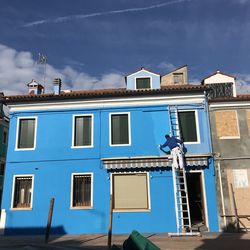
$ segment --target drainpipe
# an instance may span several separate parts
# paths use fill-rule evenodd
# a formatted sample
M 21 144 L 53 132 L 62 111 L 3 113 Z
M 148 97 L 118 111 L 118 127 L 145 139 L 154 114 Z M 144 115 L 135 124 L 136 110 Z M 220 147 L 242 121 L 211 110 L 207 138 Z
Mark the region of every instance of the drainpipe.
M 221 197 L 222 211 L 223 215 L 225 215 L 225 211 L 224 196 L 222 182 L 221 173 L 221 169 L 220 160 L 219 160 L 217 165 L 218 167 L 218 173 L 219 181 L 220 191 Z M 227 225 L 226 218 L 225 216 L 223 218 L 225 228 Z

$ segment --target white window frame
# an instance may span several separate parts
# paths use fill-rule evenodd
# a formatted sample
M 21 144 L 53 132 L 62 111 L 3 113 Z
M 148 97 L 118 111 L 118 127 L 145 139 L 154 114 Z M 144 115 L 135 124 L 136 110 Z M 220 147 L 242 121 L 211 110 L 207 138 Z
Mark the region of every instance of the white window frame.
M 109 145 L 110 147 L 123 146 L 131 146 L 131 125 L 130 112 L 116 112 L 118 113 L 114 112 L 115 113 L 111 112 L 113 113 L 109 113 Z M 112 115 L 124 115 L 122 114 L 127 114 L 128 116 L 128 135 L 129 143 L 127 144 L 112 144 L 112 134 L 111 123 L 111 119 Z
M 32 210 L 33 206 L 33 198 L 34 192 L 33 194 L 34 188 L 34 174 L 20 174 L 16 175 L 13 175 L 12 186 L 11 203 L 11 208 L 9 209 L 14 210 Z M 14 199 L 15 187 L 15 183 L 16 177 L 31 177 L 32 179 L 32 181 L 31 186 L 32 184 L 31 193 L 31 198 L 30 207 L 20 208 L 14 208 Z
M 237 129 L 238 133 L 238 136 L 221 136 L 217 138 L 222 139 L 240 139 L 240 132 L 239 123 L 238 114 L 237 110 L 224 110 L 224 112 L 230 111 L 234 111 L 235 112 L 236 122 Z
M 89 209 L 93 209 L 93 192 L 94 194 L 93 185 L 94 179 L 93 179 L 94 177 L 93 172 L 84 172 L 76 173 L 76 172 L 71 174 L 71 184 L 70 201 L 70 209 L 78 210 L 80 209 L 84 210 Z M 91 205 L 89 206 L 75 206 L 74 208 L 73 203 L 73 186 L 74 176 L 76 175 L 90 175 L 91 177 Z
M 22 151 L 35 150 L 36 148 L 37 131 L 37 125 L 38 117 L 36 116 L 29 116 L 25 117 L 18 117 L 17 119 L 16 136 L 15 151 Z M 34 147 L 30 148 L 18 148 L 18 144 L 19 132 L 20 120 L 24 120 L 27 119 L 35 119 L 35 123 L 34 136 Z
M 152 77 L 150 76 L 137 76 L 139 77 L 135 77 L 134 80 L 134 86 L 135 90 L 151 89 L 152 89 Z M 150 88 L 145 88 L 137 89 L 136 82 L 137 79 L 141 79 L 139 78 L 149 78 L 150 80 Z
M 200 144 L 200 130 L 199 123 L 198 114 L 198 110 L 193 110 L 193 109 L 191 110 L 178 110 L 178 113 L 185 112 L 195 112 L 195 117 L 196 131 L 197 141 L 193 142 L 186 142 L 184 141 L 185 146 L 187 144 Z M 179 123 L 179 127 L 180 125 L 180 121 L 178 121 Z M 180 130 L 180 127 L 179 128 Z
M 72 143 L 71 148 L 93 148 L 94 146 L 93 140 L 94 138 L 94 115 L 92 114 L 76 114 L 78 115 L 73 115 L 72 120 Z M 78 117 L 83 117 L 85 116 L 91 116 L 91 145 L 83 146 L 74 146 L 74 142 L 75 126 L 75 118 Z
M 115 197 L 113 195 L 113 176 L 116 175 L 127 175 L 146 174 L 147 176 L 147 185 L 148 205 L 148 209 L 117 209 L 113 208 L 113 212 L 151 212 L 151 204 L 150 187 L 150 177 L 149 172 L 141 171 L 137 172 L 121 172 L 111 173 L 110 176 L 111 179 L 110 184 L 110 193 L 112 196 L 114 201 Z

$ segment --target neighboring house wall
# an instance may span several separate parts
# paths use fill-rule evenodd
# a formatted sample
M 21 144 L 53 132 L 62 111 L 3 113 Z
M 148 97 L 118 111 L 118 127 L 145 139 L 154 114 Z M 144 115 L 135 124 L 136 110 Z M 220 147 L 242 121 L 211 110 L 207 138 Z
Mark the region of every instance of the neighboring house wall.
M 217 157 L 216 163 L 217 187 L 217 202 L 219 211 L 220 225 L 222 229 L 227 227 L 232 222 L 232 218 L 225 218 L 220 216 L 225 215 L 234 215 L 233 200 L 231 189 L 231 184 L 232 184 L 234 195 L 236 202 L 237 211 L 239 215 L 250 215 L 250 200 L 249 196 L 250 188 L 250 155 L 249 157 L 250 134 L 249 117 L 250 105 L 250 101 L 243 101 L 239 98 L 234 102 L 230 101 L 220 102 L 217 103 L 214 101 L 210 103 L 210 112 L 211 126 L 213 145 L 213 150 Z M 245 219 L 240 219 L 249 229 L 250 227 L 249 220 Z
M 183 85 L 184 84 L 188 84 L 188 79 L 187 66 L 185 66 L 171 72 L 167 74 L 162 76 L 161 79 L 161 86 L 166 86 L 175 84 L 179 85 L 179 84 Z

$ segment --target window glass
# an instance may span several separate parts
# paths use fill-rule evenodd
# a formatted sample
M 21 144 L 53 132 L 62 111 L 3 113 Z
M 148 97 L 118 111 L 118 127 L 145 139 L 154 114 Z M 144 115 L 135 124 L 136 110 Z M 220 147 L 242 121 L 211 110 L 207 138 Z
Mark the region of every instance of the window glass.
M 18 141 L 18 148 L 33 148 L 34 146 L 35 128 L 35 122 L 36 122 L 35 118 L 27 119 L 20 119 L 19 122 Z
M 79 175 L 73 175 L 73 197 L 72 206 L 75 207 L 88 207 L 92 206 L 91 201 L 91 191 L 92 193 L 91 186 L 91 176 L 92 175 L 88 174 L 81 175 L 83 174 Z
M 137 78 L 136 81 L 136 89 L 141 89 L 150 88 L 150 78 Z
M 29 177 L 15 177 L 14 189 L 14 193 L 13 208 L 30 208 L 31 206 L 32 187 L 32 178 L 31 176 Z
M 149 209 L 148 188 L 147 179 L 147 175 L 146 173 L 142 173 L 140 174 L 119 174 L 113 175 L 113 183 L 114 205 L 114 209 Z
M 227 110 L 229 111 L 224 110 L 222 111 L 216 111 L 215 114 L 216 132 L 218 137 L 221 138 L 226 138 L 239 137 L 239 132 L 238 125 L 237 114 L 235 110 Z
M 114 114 L 116 115 L 111 115 L 111 143 L 112 145 L 121 144 L 129 144 L 129 131 L 128 118 L 128 114 Z
M 178 113 L 179 123 L 182 140 L 185 142 L 197 142 L 197 132 L 195 115 L 195 111 L 186 111 L 181 112 L 179 111 Z
M 92 124 L 92 116 L 78 116 L 80 117 L 75 117 L 75 121 L 74 146 L 91 146 L 92 142 L 91 142 Z

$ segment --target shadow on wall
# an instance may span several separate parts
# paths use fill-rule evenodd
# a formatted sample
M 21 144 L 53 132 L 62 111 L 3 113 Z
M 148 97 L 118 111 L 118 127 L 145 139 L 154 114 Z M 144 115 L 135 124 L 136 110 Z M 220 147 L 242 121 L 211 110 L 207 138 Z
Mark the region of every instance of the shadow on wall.
M 46 227 L 25 227 L 23 228 L 20 227 L 16 228 L 5 228 L 4 231 L 4 235 L 12 235 L 10 236 L 17 235 L 45 235 L 46 229 Z M 65 235 L 66 233 L 63 226 L 58 226 L 56 227 L 51 227 L 50 232 L 51 235 Z
M 222 233 L 217 237 L 215 238 L 207 236 L 202 240 L 202 244 L 198 247 L 194 249 L 199 250 L 207 250 L 224 249 L 229 250 L 242 249 L 240 250 L 250 249 L 250 239 L 249 234 L 245 233 Z

